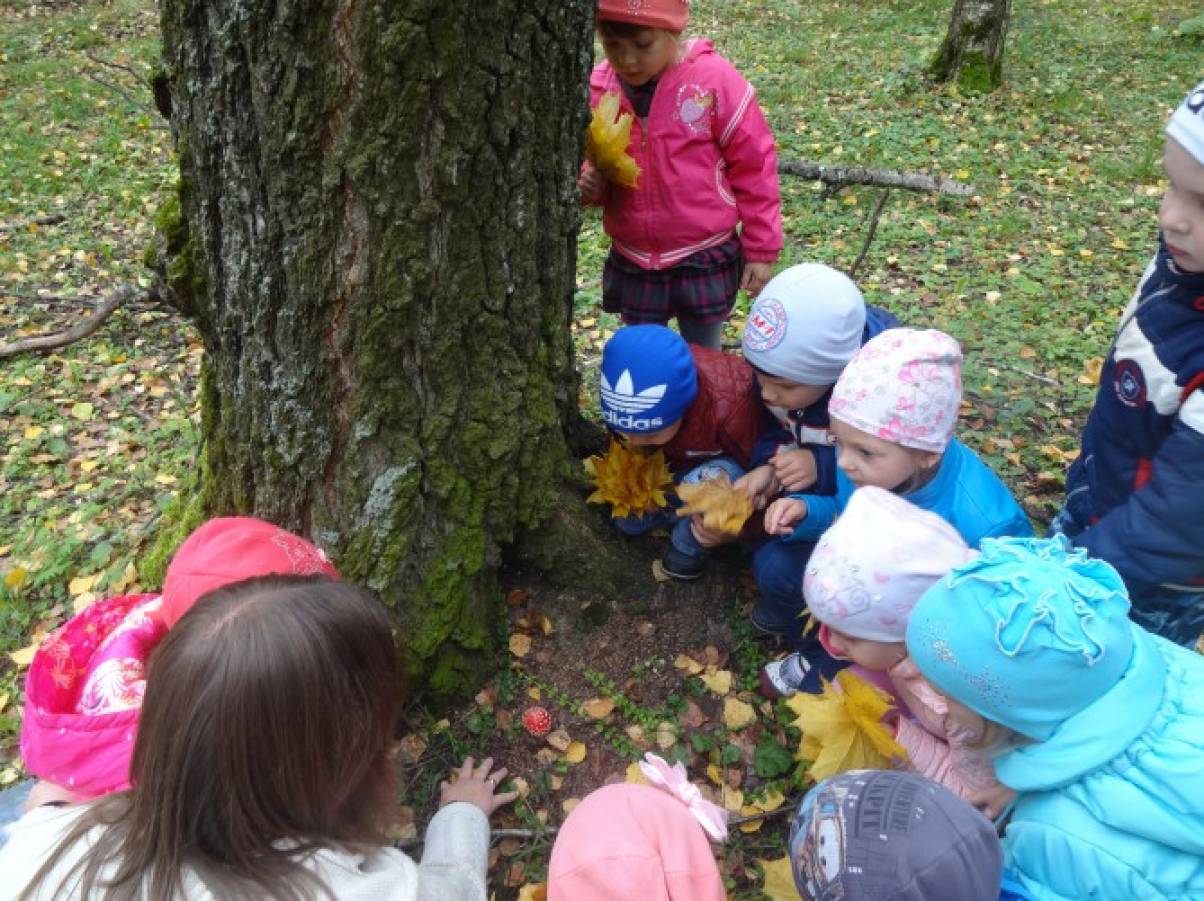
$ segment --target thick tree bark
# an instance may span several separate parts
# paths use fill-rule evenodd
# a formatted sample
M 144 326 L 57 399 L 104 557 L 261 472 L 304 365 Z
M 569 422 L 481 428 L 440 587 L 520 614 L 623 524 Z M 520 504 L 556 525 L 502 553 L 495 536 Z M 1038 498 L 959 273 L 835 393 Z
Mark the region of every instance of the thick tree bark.
M 955 0 L 947 33 L 943 43 L 932 62 L 931 71 L 940 80 L 954 79 L 965 89 L 978 92 L 990 91 L 999 85 L 1002 79 L 1002 64 L 1007 31 L 1011 9 L 1011 0 Z
M 588 0 L 506 0 L 478 5 L 409 0 L 375 4 L 349 0 L 162 0 L 164 59 L 181 170 L 179 207 L 165 209 L 166 277 L 178 304 L 195 315 L 208 352 L 203 374 L 203 455 L 195 513 L 247 511 L 307 534 L 332 553 L 344 576 L 373 588 L 395 610 L 415 674 L 439 696 L 463 692 L 488 662 L 498 597 L 495 574 L 501 548 L 547 528 L 572 465 L 566 437 L 578 413 L 569 329 L 578 210 L 574 179 L 583 134 L 592 5 Z M 620 578 L 613 554 L 601 553 L 603 579 Z M 595 534 L 577 522 L 583 542 Z

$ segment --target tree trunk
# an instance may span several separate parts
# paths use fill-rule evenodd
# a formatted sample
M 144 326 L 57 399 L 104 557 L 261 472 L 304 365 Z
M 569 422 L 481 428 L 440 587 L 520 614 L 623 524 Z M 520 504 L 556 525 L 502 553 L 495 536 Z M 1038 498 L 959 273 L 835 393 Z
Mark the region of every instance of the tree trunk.
M 1002 79 L 1002 66 L 1005 43 L 1011 8 L 1011 0 L 955 0 L 947 35 L 931 66 L 932 74 L 940 80 L 956 80 L 959 86 L 970 92 L 987 92 L 998 86 Z
M 548 531 L 573 466 L 567 438 L 579 411 L 569 327 L 579 213 L 574 180 L 584 126 L 592 5 L 588 0 L 504 0 L 476 5 L 407 0 L 373 4 L 344 0 L 162 0 L 164 59 L 181 174 L 178 204 L 166 207 L 159 223 L 167 248 L 165 277 L 178 305 L 195 316 L 208 353 L 202 379 L 204 449 L 189 517 L 247 511 L 308 535 L 331 553 L 345 577 L 373 588 L 395 612 L 414 674 L 440 697 L 464 692 L 489 664 L 499 606 L 496 573 L 502 547 Z M 623 577 L 622 562 L 603 541 L 595 574 L 603 581 Z M 573 522 L 578 544 L 595 540 L 589 523 Z

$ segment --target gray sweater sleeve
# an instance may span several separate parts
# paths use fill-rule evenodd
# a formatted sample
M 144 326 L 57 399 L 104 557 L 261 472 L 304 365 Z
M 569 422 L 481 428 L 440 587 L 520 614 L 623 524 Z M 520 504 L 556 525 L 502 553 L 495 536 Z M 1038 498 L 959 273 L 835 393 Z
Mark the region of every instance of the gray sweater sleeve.
M 489 822 L 483 811 L 475 805 L 456 801 L 439 810 L 431 820 L 426 830 L 424 850 L 419 866 L 419 901 L 486 901 L 486 873 L 490 836 Z

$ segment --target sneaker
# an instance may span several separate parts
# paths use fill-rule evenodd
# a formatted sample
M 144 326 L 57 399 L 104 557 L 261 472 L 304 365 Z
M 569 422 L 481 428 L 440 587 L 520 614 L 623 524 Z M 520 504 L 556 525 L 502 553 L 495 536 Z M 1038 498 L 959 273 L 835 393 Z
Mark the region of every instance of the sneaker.
M 794 652 L 779 660 L 773 661 L 765 665 L 760 672 L 760 693 L 771 701 L 792 696 L 800 691 L 811 668 L 809 661 L 798 652 Z
M 707 562 L 707 555 L 689 555 L 681 552 L 676 547 L 670 546 L 661 560 L 661 567 L 667 575 L 677 580 L 686 581 L 696 580 L 704 574 Z

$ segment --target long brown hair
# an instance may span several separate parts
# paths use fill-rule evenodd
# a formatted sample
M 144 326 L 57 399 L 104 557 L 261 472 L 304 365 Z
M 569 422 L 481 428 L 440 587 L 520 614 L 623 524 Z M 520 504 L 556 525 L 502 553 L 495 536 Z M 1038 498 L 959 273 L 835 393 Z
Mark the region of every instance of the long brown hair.
M 322 578 L 273 576 L 239 583 L 208 594 L 174 626 L 152 656 L 138 736 L 131 761 L 132 790 L 92 804 L 21 895 L 32 898 L 67 850 L 98 826 L 99 837 L 58 886 L 57 895 L 76 890 L 89 897 L 168 899 L 183 891 L 185 871 L 191 870 L 216 897 L 310 898 L 325 887 L 303 867 L 304 858 L 323 846 L 359 850 L 384 843 L 381 831 L 394 796 L 395 781 L 388 753 L 401 701 L 401 669 L 387 616 L 379 602 L 362 589 Z

